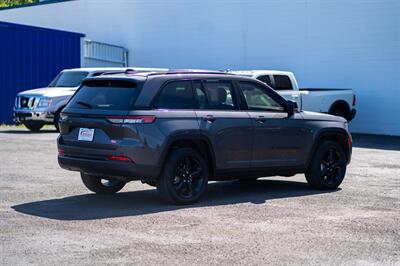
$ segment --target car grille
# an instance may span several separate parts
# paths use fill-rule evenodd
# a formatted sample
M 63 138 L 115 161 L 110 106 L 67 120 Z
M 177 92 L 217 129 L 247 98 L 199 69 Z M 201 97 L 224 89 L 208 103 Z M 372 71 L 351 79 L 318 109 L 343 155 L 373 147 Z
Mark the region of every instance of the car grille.
M 21 118 L 23 118 L 32 117 L 32 113 L 26 113 L 18 112 L 14 112 L 14 117 Z
M 27 96 L 17 96 L 15 102 L 15 108 L 18 109 L 32 109 L 36 107 L 39 102 L 39 97 Z

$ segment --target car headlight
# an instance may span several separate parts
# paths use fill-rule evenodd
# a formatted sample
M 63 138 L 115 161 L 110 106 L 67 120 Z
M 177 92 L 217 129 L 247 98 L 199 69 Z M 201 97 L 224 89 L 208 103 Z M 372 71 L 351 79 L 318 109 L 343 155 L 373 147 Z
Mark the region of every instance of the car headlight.
M 51 105 L 52 99 L 50 98 L 45 97 L 40 99 L 38 104 L 37 107 L 47 107 Z

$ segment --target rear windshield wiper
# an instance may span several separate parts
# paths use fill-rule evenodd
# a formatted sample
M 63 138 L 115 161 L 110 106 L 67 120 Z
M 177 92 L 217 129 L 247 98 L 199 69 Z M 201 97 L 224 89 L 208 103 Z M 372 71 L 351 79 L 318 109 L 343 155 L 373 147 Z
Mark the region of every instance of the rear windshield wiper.
M 88 103 L 80 101 L 77 101 L 76 103 L 86 107 L 90 109 L 92 108 L 92 105 Z

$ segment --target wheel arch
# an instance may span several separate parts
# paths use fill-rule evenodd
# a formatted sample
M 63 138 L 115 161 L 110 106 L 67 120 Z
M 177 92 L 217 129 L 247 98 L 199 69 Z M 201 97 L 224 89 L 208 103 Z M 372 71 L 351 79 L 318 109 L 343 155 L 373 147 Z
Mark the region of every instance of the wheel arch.
M 58 125 L 60 113 L 61 113 L 62 109 L 66 107 L 66 105 L 61 105 L 63 106 L 58 107 L 54 113 L 53 123 L 56 128 L 57 131 L 59 131 L 59 125 Z
M 314 144 L 312 148 L 312 151 L 307 161 L 307 168 L 308 168 L 314 155 L 320 144 L 324 142 L 325 141 L 332 141 L 338 143 L 343 149 L 346 155 L 346 159 L 348 163 L 350 160 L 351 152 L 351 148 L 352 148 L 349 144 L 349 140 L 350 136 L 348 134 L 346 130 L 338 128 L 329 128 L 331 129 L 326 129 L 319 132 L 315 140 Z
M 54 113 L 54 114 L 58 114 L 61 113 L 62 109 L 66 107 L 66 104 L 62 104 L 64 105 L 59 106 Z
M 168 156 L 175 148 L 188 147 L 192 148 L 201 154 L 207 161 L 209 168 L 210 174 L 213 175 L 215 171 L 215 158 L 214 151 L 212 147 L 211 142 L 206 136 L 199 134 L 178 134 L 169 138 L 161 155 L 160 161 L 161 169 L 164 169 Z
M 350 114 L 351 109 L 349 105 L 346 101 L 342 100 L 338 100 L 334 102 L 329 109 L 328 113 L 331 114 L 333 114 L 333 111 L 337 109 L 344 111 L 346 114 L 346 119 L 348 119 Z

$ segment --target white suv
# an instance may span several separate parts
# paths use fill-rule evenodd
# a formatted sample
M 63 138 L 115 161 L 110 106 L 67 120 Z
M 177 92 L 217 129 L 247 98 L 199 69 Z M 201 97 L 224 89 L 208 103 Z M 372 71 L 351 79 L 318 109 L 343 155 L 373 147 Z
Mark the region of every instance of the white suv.
M 38 131 L 46 124 L 54 124 L 58 131 L 58 125 L 59 115 L 61 111 L 78 88 L 84 78 L 97 76 L 108 73 L 115 73 L 129 71 L 137 72 L 146 71 L 163 71 L 166 69 L 142 68 L 78 68 L 74 69 L 67 69 L 60 72 L 49 85 L 48 87 L 28 90 L 18 93 L 15 100 L 15 105 L 13 111 L 13 116 L 15 124 L 23 124 L 32 131 Z

